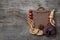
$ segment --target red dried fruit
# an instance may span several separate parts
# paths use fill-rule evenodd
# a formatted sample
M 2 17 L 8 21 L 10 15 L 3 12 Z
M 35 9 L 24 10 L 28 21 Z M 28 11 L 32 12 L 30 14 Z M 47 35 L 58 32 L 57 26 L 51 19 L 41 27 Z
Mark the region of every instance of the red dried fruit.
M 33 14 L 31 13 L 29 13 L 29 16 L 33 16 Z
M 28 17 L 31 19 L 33 19 L 33 17 L 31 16 Z
M 30 13 L 34 12 L 30 9 L 29 12 Z

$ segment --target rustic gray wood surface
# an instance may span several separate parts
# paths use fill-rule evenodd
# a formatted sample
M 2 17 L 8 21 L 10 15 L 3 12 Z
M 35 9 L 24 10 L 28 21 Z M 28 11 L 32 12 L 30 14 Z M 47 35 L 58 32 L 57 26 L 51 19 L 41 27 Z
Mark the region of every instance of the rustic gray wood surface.
M 0 0 L 0 40 L 60 40 L 60 3 L 59 5 L 60 1 L 58 0 L 54 1 L 56 0 L 48 0 L 50 1 L 46 0 L 37 0 L 39 1 L 35 0 Z M 56 8 L 55 17 L 56 23 L 57 33 L 56 37 L 52 37 L 40 36 L 36 36 L 29 34 L 28 29 L 29 31 L 29 26 L 26 21 L 27 14 L 27 10 L 30 8 L 34 9 L 35 6 L 36 8 L 36 3 L 41 3 L 42 5 L 43 6 L 48 9 L 51 8 Z M 32 2 L 31 3 L 31 1 L 32 1 Z

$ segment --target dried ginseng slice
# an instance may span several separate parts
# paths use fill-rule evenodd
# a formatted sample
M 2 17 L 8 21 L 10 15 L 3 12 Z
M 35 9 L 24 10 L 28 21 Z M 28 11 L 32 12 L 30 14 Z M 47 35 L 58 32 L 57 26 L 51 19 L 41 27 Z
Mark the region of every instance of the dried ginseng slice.
M 33 29 L 30 28 L 29 32 L 32 34 L 39 35 L 43 35 L 43 31 L 35 28 Z
M 40 29 L 36 35 L 43 35 L 43 31 L 41 30 Z
M 31 34 L 35 34 L 36 35 L 39 30 L 34 28 L 32 30 L 31 27 L 29 31 Z

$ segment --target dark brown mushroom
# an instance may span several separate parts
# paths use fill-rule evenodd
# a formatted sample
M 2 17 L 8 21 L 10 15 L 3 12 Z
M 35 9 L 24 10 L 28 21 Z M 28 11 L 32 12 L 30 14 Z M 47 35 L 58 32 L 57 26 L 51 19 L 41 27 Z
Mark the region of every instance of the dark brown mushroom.
M 44 28 L 44 25 L 41 24 L 37 27 L 41 30 L 45 29 Z

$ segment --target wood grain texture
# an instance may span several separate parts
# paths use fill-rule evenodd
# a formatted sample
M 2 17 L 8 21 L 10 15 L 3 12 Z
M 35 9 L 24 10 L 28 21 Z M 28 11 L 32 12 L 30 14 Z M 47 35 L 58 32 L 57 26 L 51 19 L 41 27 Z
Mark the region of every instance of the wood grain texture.
M 57 4 L 60 3 L 60 1 L 59 0 L 49 0 L 47 1 L 48 3 L 47 4 L 45 0 L 39 0 L 38 2 L 37 0 L 28 0 L 26 1 L 26 0 L 0 0 L 0 40 L 60 40 L 60 5 Z M 33 8 L 37 6 L 36 3 L 39 3 L 40 2 L 44 7 L 49 9 L 49 8 L 56 8 L 56 12 L 55 12 L 56 28 L 57 28 L 57 34 L 56 37 L 36 36 L 30 34 L 30 35 L 28 31 L 29 30 L 29 25 L 27 23 L 25 19 L 27 17 L 27 14 L 26 11 L 27 9 L 29 9 L 29 8 Z M 19 12 L 11 12 L 9 13 L 8 11 L 12 10 L 13 11 L 19 10 Z M 19 13 L 21 11 L 21 13 Z M 31 2 L 32 1 L 32 2 Z M 20 10 L 19 9 L 20 9 Z M 14 15 L 13 15 L 14 14 Z M 17 16 L 16 15 L 17 15 Z

